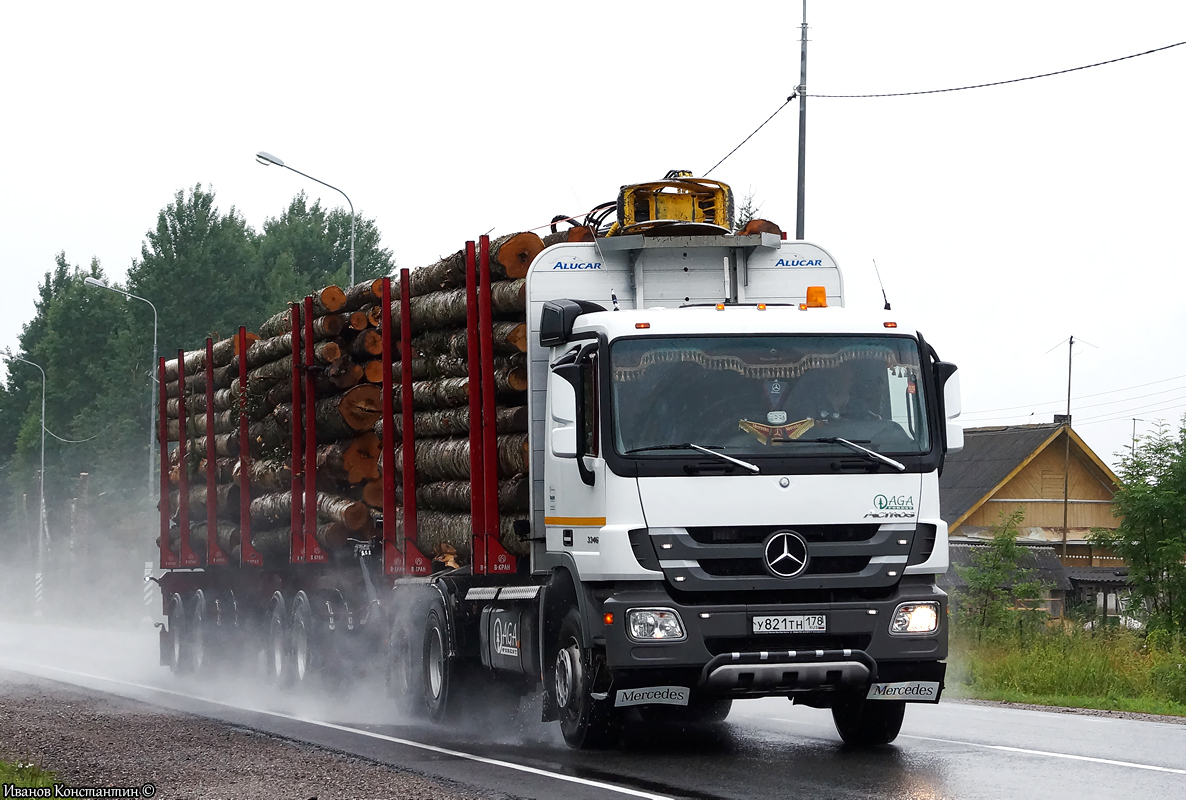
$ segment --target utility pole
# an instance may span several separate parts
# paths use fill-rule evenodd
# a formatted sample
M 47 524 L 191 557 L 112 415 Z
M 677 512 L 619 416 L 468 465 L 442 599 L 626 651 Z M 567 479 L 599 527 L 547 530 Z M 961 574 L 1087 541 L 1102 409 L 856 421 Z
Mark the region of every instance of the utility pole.
M 798 178 L 797 187 L 796 240 L 804 240 L 805 184 L 805 147 L 806 125 L 806 91 L 807 69 L 807 23 L 806 0 L 803 0 L 803 19 L 801 29 L 801 72 L 800 83 L 796 90 L 799 102 Z
M 1069 496 L 1069 458 L 1071 415 L 1071 398 L 1072 366 L 1074 339 L 1073 334 L 1068 341 L 1068 364 L 1067 397 L 1064 438 L 1065 443 L 1064 454 L 1064 493 L 1062 539 L 1062 556 L 1065 561 L 1067 554 L 1068 520 Z

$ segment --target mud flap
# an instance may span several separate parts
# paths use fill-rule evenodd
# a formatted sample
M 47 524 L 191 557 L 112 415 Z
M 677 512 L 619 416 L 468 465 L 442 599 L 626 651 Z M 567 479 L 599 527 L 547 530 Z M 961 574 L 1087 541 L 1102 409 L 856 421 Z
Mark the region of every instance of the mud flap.
M 159 665 L 168 667 L 172 665 L 172 655 L 173 649 L 172 634 L 162 623 L 157 623 L 159 638 Z

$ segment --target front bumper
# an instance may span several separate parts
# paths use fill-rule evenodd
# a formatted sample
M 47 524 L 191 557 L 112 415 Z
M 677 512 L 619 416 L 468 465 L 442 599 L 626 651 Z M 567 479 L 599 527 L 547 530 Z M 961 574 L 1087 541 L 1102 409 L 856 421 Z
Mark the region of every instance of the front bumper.
M 612 613 L 615 623 L 603 629 L 608 668 L 631 683 L 660 673 L 713 691 L 750 695 L 783 694 L 812 688 L 867 685 L 874 680 L 908 680 L 918 673 L 936 674 L 932 667 L 947 657 L 947 596 L 931 583 L 902 580 L 889 597 L 879 600 L 826 603 L 779 604 L 767 603 L 684 604 L 673 600 L 663 583 L 648 584 L 646 588 L 618 587 L 599 605 L 598 616 Z M 679 613 L 687 636 L 679 642 L 636 642 L 627 637 L 625 624 L 627 610 L 640 607 L 673 609 Z M 889 632 L 890 619 L 900 602 L 933 601 L 940 603 L 939 628 L 926 635 L 894 635 Z M 751 620 L 754 615 L 804 615 L 823 614 L 827 620 L 827 633 L 753 634 Z

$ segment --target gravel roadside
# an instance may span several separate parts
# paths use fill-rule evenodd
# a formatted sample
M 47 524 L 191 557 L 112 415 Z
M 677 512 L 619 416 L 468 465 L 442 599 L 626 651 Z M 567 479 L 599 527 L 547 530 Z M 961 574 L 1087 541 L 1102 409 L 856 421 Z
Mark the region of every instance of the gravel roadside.
M 156 798 L 195 800 L 202 798 L 325 800 L 370 798 L 400 800 L 486 800 L 495 796 L 358 758 L 196 716 L 169 711 L 134 701 L 87 691 L 28 676 L 0 672 L 0 761 L 30 760 L 51 771 L 66 785 L 132 787 L 151 782 L 156 788 Z

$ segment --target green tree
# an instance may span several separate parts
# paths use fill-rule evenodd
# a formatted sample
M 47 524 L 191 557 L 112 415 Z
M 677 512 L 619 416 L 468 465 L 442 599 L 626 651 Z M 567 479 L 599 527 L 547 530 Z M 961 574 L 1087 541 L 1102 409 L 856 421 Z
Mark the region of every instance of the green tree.
M 225 215 L 215 205 L 215 195 L 198 184 L 188 194 L 181 190 L 158 215 L 156 227 L 148 232 L 139 259 L 134 261 L 128 273 L 128 290 L 154 303 L 159 315 L 160 353 L 167 357 L 180 348 L 193 349 L 210 334 L 220 338 L 232 335 L 239 325 L 253 326 L 263 319 L 273 300 L 266 291 L 267 277 L 258 259 L 256 235 L 233 206 Z M 136 327 L 151 334 L 151 311 L 147 307 L 134 309 L 133 314 L 143 324 Z
M 330 284 L 346 287 L 350 279 L 350 212 L 338 207 L 326 212 L 317 201 L 309 205 L 305 194 L 301 191 L 279 216 L 265 221 L 259 241 L 259 255 L 262 267 L 268 277 L 268 286 L 273 295 L 271 306 L 275 309 L 283 303 Z M 355 281 L 360 282 L 390 275 L 395 268 L 390 250 L 381 247 L 381 237 L 373 220 L 355 216 Z
M 1116 529 L 1094 529 L 1091 541 L 1113 551 L 1129 565 L 1129 580 L 1136 603 L 1129 605 L 1133 613 L 1143 613 L 1150 630 L 1186 632 L 1186 420 L 1185 416 L 1175 438 L 1164 425 L 1143 440 L 1122 458 L 1119 474 L 1121 484 L 1114 497 L 1114 514 L 1123 519 Z
M 1011 628 L 1014 622 L 1035 621 L 1036 609 L 1025 610 L 1025 606 L 1042 596 L 1046 587 L 1036 578 L 1034 570 L 1022 567 L 1028 550 L 1017 542 L 1018 526 L 1024 518 L 1024 511 L 1019 509 L 1007 516 L 1002 512 L 998 523 L 991 528 L 992 538 L 986 547 L 973 549 L 970 565 L 956 565 L 955 570 L 967 586 L 960 595 L 959 619 L 976 631 L 978 642 L 987 631 Z
M 740 203 L 736 206 L 734 226 L 735 230 L 741 230 L 752 220 L 758 218 L 761 210 L 761 204 L 756 204 L 754 195 L 751 191 L 742 197 Z

